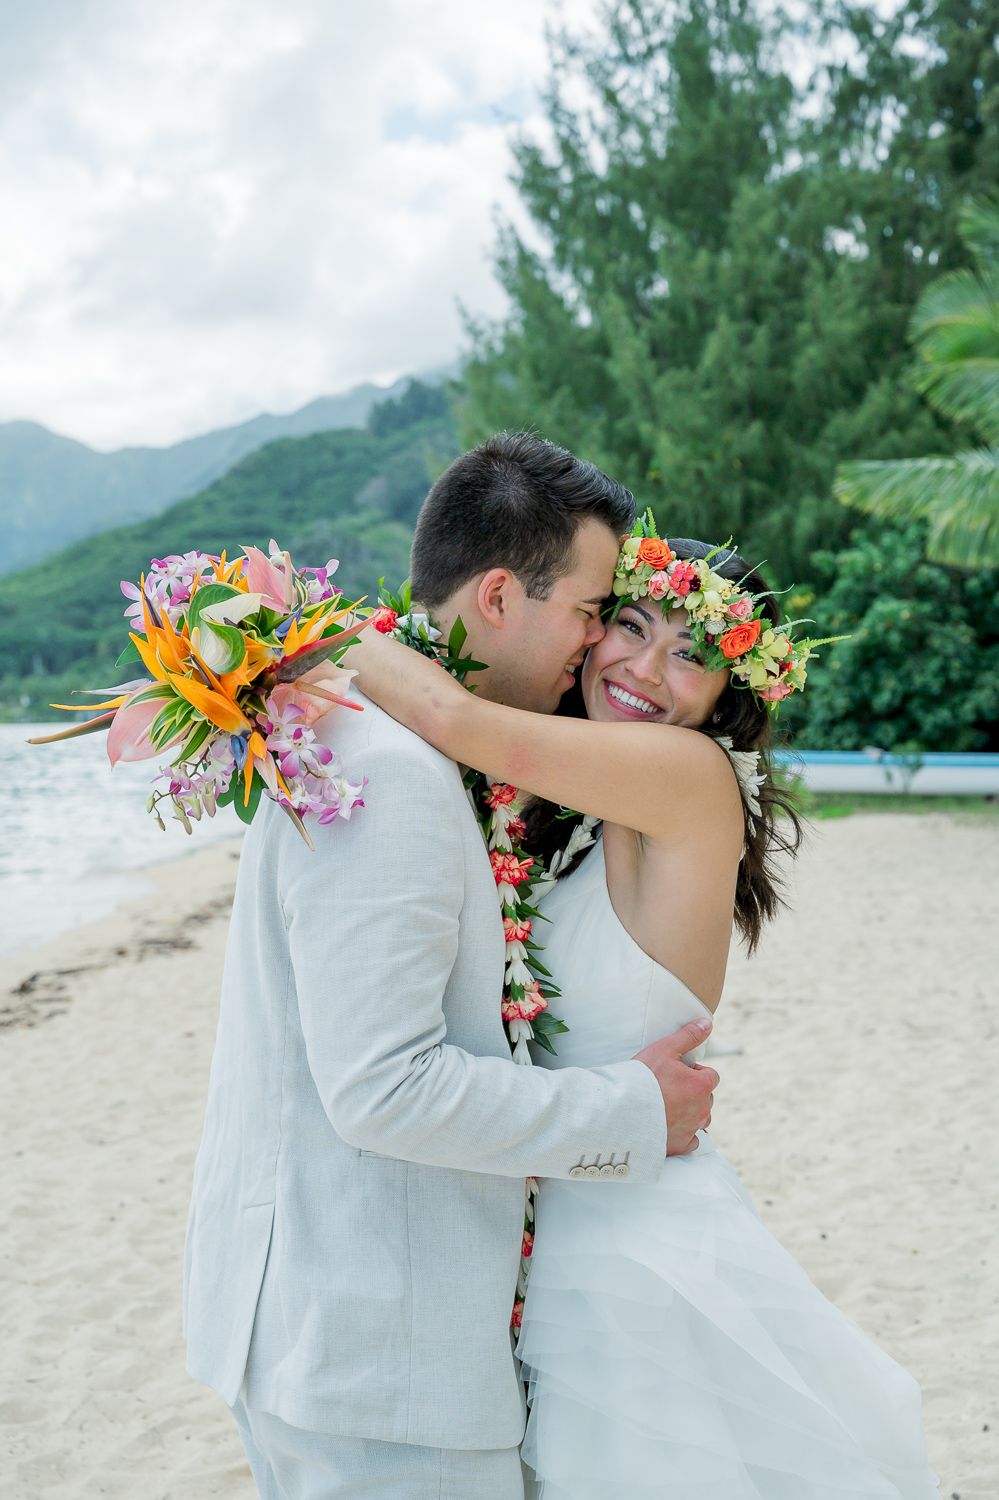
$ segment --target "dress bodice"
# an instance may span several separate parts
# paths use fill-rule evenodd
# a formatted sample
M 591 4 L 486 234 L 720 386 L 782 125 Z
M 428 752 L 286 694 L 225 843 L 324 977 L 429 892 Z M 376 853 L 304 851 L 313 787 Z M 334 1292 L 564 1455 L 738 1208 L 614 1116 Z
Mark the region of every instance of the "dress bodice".
M 562 992 L 550 1008 L 568 1024 L 570 1032 L 553 1038 L 557 1057 L 535 1046 L 531 1051 L 535 1062 L 548 1067 L 571 1066 L 594 1067 L 630 1058 L 658 1037 L 671 1033 L 689 1021 L 711 1014 L 700 1000 L 677 977 L 648 956 L 627 931 L 613 909 L 607 887 L 602 836 L 577 869 L 553 887 L 540 908 L 547 920 L 536 923 L 532 936 L 545 950 L 540 957 Z M 690 1061 L 699 1061 L 704 1045 L 687 1054 Z

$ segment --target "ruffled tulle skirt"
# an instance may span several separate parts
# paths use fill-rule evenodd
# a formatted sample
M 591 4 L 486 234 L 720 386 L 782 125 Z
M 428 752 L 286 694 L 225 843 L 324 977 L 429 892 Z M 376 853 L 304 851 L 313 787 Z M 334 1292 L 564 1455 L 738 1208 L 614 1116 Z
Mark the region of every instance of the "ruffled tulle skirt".
M 538 1478 L 540 1500 L 890 1500 L 940 1500 L 937 1484 L 927 1462 L 917 1383 L 825 1298 L 765 1228 L 730 1163 L 705 1139 L 696 1155 L 668 1160 L 656 1185 L 543 1181 L 530 1283 L 518 1347 L 532 1403 L 522 1456 Z

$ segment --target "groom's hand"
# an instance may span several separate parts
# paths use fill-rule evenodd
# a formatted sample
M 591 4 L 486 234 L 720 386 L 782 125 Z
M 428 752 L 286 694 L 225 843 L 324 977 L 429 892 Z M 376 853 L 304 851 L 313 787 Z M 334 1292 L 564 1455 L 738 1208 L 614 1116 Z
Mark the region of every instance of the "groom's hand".
M 711 1021 L 704 1020 L 689 1023 L 673 1034 L 654 1042 L 637 1055 L 637 1059 L 649 1067 L 656 1077 L 664 1099 L 667 1121 L 667 1155 L 688 1154 L 697 1148 L 696 1132 L 710 1124 L 714 1090 L 720 1079 L 713 1068 L 684 1062 L 684 1055 L 704 1042 L 711 1029 Z

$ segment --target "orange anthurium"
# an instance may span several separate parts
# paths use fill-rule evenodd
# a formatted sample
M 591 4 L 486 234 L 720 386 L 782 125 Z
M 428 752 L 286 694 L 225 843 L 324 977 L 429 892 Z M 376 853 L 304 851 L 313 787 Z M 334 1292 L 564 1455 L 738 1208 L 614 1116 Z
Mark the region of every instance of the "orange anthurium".
M 194 706 L 207 720 L 228 733 L 241 733 L 251 728 L 250 722 L 231 699 L 191 679 L 168 673 L 168 680 L 177 692 Z

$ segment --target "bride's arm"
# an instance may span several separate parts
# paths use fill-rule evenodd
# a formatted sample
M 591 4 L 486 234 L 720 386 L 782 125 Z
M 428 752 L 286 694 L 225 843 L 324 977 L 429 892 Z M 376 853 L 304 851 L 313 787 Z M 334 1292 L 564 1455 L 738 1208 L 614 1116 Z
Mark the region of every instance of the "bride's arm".
M 447 756 L 544 799 L 631 829 L 657 840 L 672 841 L 696 826 L 706 837 L 715 828 L 727 843 L 743 833 L 739 791 L 725 752 L 705 735 L 673 725 L 611 724 L 535 713 L 493 703 L 470 693 L 439 666 L 400 643 L 368 632 L 351 648 L 343 664 L 358 670 L 358 683 L 365 694 Z

